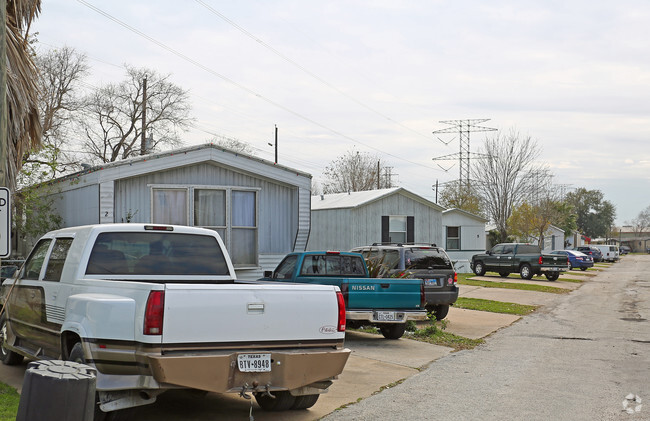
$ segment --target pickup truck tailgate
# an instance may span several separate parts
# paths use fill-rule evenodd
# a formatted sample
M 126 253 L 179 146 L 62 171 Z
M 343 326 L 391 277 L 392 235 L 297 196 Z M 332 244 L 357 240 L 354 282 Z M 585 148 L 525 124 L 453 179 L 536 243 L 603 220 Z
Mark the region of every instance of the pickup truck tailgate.
M 558 255 L 542 254 L 542 265 L 545 267 L 551 267 L 566 268 L 568 264 L 567 256 L 562 255 Z
M 366 308 L 381 309 L 415 309 L 420 308 L 422 302 L 421 289 L 422 280 L 418 279 L 384 278 L 350 278 L 345 281 L 347 284 L 347 290 L 343 293 L 347 294 L 347 307 L 351 309 L 362 309 Z
M 236 346 L 251 344 L 262 345 L 271 342 L 275 347 L 303 341 L 343 341 L 344 332 L 337 332 L 338 308 L 335 287 L 323 285 L 291 284 L 287 285 L 279 284 L 270 285 L 249 283 L 241 284 L 166 284 L 162 343 L 167 344 L 179 344 L 200 343 L 207 346 L 229 344 Z

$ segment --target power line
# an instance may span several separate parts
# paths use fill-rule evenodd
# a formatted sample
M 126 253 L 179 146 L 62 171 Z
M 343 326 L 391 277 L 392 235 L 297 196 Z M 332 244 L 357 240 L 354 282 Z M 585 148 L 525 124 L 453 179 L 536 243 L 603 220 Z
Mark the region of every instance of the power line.
M 270 45 L 254 35 L 224 15 L 201 0 L 194 0 L 215 15 L 264 47 L 287 62 L 291 64 L 322 84 L 333 90 L 366 109 L 399 126 L 429 140 L 433 139 L 413 129 L 377 110 L 348 94 L 322 78 L 295 61 L 285 55 Z
M 318 122 L 274 101 L 251 89 L 221 74 L 197 61 L 159 41 L 135 28 L 84 0 L 76 0 L 82 4 L 121 26 L 176 56 L 213 75 L 270 104 L 312 124 L 350 141 L 364 146 L 368 148 L 408 163 L 430 169 L 436 169 L 395 155 L 360 141 Z

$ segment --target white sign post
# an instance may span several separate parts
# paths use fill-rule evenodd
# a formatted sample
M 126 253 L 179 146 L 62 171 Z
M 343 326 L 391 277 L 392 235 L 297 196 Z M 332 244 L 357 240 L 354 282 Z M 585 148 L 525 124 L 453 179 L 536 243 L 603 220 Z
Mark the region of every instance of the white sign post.
M 9 189 L 5 187 L 0 187 L 0 258 L 4 258 L 9 257 L 11 250 L 11 198 Z

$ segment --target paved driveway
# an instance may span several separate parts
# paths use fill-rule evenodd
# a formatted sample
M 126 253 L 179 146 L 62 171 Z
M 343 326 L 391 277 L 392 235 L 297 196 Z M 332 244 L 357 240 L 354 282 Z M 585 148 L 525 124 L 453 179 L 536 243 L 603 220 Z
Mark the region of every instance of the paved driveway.
M 452 349 L 403 338 L 399 340 L 386 340 L 382 336 L 349 331 L 346 337 L 346 345 L 353 351 L 342 375 L 330 388 L 329 393 L 322 395 L 316 405 L 309 410 L 272 413 L 264 412 L 252 401 L 253 415 L 256 420 L 316 420 L 343 406 L 357 402 L 418 373 L 436 360 L 451 353 Z M 248 419 L 252 403 L 236 395 L 200 394 L 184 391 L 172 391 L 159 396 L 157 403 L 142 408 L 136 419 L 144 421 L 200 420 L 239 420 Z M 460 309 L 452 307 L 447 318 L 448 322 L 447 331 L 470 338 L 484 337 L 517 321 L 520 317 L 516 316 Z M 489 299 L 516 303 L 541 305 L 552 303 L 560 295 L 547 293 L 467 286 L 461 286 L 461 296 Z M 26 365 L 11 367 L 0 365 L 0 379 L 20 390 Z M 554 286 L 564 287 L 561 282 L 546 282 Z M 496 277 L 490 279 L 499 282 L 504 280 Z M 522 282 L 518 278 L 510 282 Z M 581 284 L 569 284 L 574 288 Z

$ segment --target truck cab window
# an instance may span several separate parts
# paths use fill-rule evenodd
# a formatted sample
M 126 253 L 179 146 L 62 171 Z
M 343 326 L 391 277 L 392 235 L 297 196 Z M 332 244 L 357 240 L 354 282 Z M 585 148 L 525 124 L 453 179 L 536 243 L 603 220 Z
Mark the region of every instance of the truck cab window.
M 51 239 L 43 239 L 37 244 L 27 260 L 20 276 L 21 279 L 38 280 L 44 263 L 46 255 L 52 241 Z

